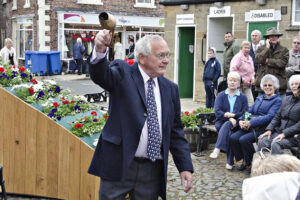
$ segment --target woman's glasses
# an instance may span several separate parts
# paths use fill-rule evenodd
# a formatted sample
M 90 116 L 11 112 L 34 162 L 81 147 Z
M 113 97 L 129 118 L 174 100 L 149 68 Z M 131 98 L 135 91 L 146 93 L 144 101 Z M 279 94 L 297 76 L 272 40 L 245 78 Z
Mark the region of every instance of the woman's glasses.
M 262 86 L 267 87 L 273 87 L 273 85 L 271 84 L 265 84 Z

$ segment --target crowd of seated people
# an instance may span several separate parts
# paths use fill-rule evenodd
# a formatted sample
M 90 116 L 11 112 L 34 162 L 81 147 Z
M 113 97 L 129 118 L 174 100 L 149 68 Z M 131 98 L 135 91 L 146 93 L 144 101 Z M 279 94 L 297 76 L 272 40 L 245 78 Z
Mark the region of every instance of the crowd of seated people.
M 238 88 L 240 83 L 240 78 L 238 72 L 230 72 L 228 75 L 228 89 L 222 92 L 218 95 L 215 103 L 216 129 L 218 132 L 218 137 L 215 148 L 209 157 L 216 159 L 221 151 L 227 153 L 227 158 L 226 169 L 233 169 L 234 161 L 244 160 L 240 166 L 234 166 L 239 170 L 245 170 L 250 173 L 251 171 L 252 162 L 255 151 L 253 143 L 257 142 L 258 146 L 257 150 L 259 151 L 264 148 L 269 148 L 272 154 L 284 154 L 283 149 L 288 149 L 297 145 L 294 135 L 300 133 L 300 96 L 299 92 L 300 79 L 300 75 L 294 75 L 289 78 L 289 86 L 292 94 L 282 98 L 278 90 L 280 87 L 278 79 L 274 75 L 266 74 L 261 80 L 260 86 L 263 93 L 257 97 L 253 105 L 248 109 L 247 97 L 241 93 Z

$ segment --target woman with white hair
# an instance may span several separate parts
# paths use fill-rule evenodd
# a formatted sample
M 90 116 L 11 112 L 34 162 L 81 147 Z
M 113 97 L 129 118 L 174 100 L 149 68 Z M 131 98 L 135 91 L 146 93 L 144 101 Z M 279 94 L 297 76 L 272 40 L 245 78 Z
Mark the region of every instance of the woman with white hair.
M 82 43 L 82 39 L 78 37 L 77 40 L 78 41 L 74 44 L 73 51 L 73 57 L 76 63 L 76 68 L 78 71 L 78 75 L 81 75 L 82 73 L 83 54 L 85 53 L 85 48 Z
M 214 151 L 210 154 L 210 158 L 217 158 L 221 151 L 227 153 L 227 163 L 225 167 L 228 169 L 232 169 L 233 161 L 232 153 L 227 151 L 231 148 L 229 148 L 229 138 L 231 134 L 233 129 L 237 126 L 237 120 L 241 117 L 244 112 L 248 110 L 248 104 L 246 96 L 240 92 L 238 88 L 240 84 L 240 75 L 236 72 L 229 72 L 227 79 L 228 88 L 217 96 L 215 104 L 215 111 L 216 121 L 215 126 L 218 132 L 218 136 L 216 144 Z
M 262 134 L 267 126 L 271 121 L 279 109 L 281 105 L 282 101 L 280 95 L 278 91 L 279 87 L 279 81 L 274 75 L 268 74 L 262 78 L 260 86 L 262 91 L 265 93 L 259 96 L 258 96 L 253 106 L 249 109 L 250 119 L 246 118 L 243 116 L 239 118 L 239 124 L 240 130 L 234 133 L 230 137 L 230 147 L 234 155 L 236 161 L 243 159 L 244 161 L 242 165 L 237 168 L 241 171 L 245 170 L 250 173 L 252 160 L 255 152 L 253 145 L 253 143 L 257 141 L 258 136 Z
M 300 82 L 300 75 L 292 75 L 289 81 L 289 85 L 293 94 L 284 98 L 280 109 L 266 129 L 265 128 L 266 132 L 259 136 L 258 147 L 258 152 L 264 147 L 271 148 L 271 154 L 284 154 L 283 149 L 288 149 L 292 147 L 297 145 L 297 141 L 294 137 L 295 134 L 299 133 L 300 127 L 300 100 L 298 96 L 298 89 Z
M 6 38 L 5 41 L 5 47 L 2 48 L 0 52 L 0 56 L 2 57 L 2 62 L 5 64 L 9 62 L 12 66 L 13 65 L 17 66 L 18 64 L 16 56 L 16 52 L 14 48 L 12 46 L 12 40 L 10 38 Z

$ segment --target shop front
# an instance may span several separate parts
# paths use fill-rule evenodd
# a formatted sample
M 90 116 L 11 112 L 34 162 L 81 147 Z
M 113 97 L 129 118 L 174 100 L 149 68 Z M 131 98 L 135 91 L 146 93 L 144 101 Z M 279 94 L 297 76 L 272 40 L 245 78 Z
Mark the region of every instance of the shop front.
M 94 46 L 94 39 L 98 31 L 102 29 L 99 24 L 98 14 L 94 13 L 74 13 L 58 12 L 58 49 L 61 53 L 61 60 L 68 60 L 72 59 L 73 53 L 73 46 L 76 42 L 77 38 L 80 37 L 86 50 L 86 55 L 90 54 Z M 116 28 L 114 32 L 114 39 L 119 36 L 122 46 L 123 59 L 128 53 L 128 46 L 129 48 L 128 39 L 130 38 L 134 39 L 135 42 L 141 37 L 146 34 L 159 34 L 163 35 L 164 25 L 164 18 L 160 17 L 131 16 L 113 14 L 116 20 Z M 113 49 L 110 49 L 109 57 L 112 61 L 113 57 Z

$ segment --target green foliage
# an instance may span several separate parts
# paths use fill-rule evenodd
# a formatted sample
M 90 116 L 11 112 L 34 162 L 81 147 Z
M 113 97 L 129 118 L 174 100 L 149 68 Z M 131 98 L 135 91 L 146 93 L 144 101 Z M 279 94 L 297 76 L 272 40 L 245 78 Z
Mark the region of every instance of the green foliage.
M 181 120 L 184 126 L 184 128 L 189 128 L 193 130 L 199 130 L 199 126 L 201 122 L 201 119 L 198 119 L 195 114 L 195 112 L 189 113 L 191 112 L 185 111 L 187 112 L 182 112 L 181 115 Z
M 200 107 L 196 109 L 195 112 L 196 114 L 201 113 L 214 113 L 215 112 L 214 109 L 210 108 L 204 108 Z

